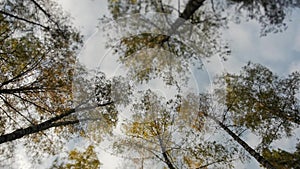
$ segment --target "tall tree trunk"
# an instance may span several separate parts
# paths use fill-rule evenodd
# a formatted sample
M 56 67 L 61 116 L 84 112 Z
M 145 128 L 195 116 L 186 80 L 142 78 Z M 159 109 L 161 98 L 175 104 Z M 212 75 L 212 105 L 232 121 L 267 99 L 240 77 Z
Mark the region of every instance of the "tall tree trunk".
M 164 160 L 164 161 L 167 165 L 169 169 L 175 169 L 175 168 L 169 158 L 167 154 L 164 146 L 163 143 L 162 138 L 161 140 L 160 135 L 158 135 L 159 144 L 161 149 Z
M 208 114 L 204 113 L 205 116 L 213 120 L 214 121 L 224 130 L 237 142 L 253 157 L 257 160 L 260 164 L 268 169 L 275 169 L 275 167 L 267 160 L 252 148 L 244 141 L 232 131 L 225 125 L 215 117 Z
M 100 106 L 105 106 L 111 104 L 111 102 L 100 105 L 85 107 L 84 108 L 72 109 L 69 110 L 64 113 L 49 119 L 49 120 L 46 121 L 39 124 L 30 126 L 26 128 L 24 128 L 18 129 L 10 133 L 6 134 L 0 136 L 0 144 L 10 141 L 12 141 L 34 133 L 37 133 L 48 129 L 53 127 L 57 127 L 59 126 L 75 124 L 79 122 L 79 121 L 76 120 L 72 121 L 58 121 L 60 120 L 67 116 L 79 111 L 90 110 Z
M 169 40 L 171 35 L 175 33 L 180 26 L 194 14 L 196 10 L 200 8 L 203 4 L 205 0 L 189 0 L 183 12 L 179 14 L 179 16 L 171 26 L 170 30 L 169 31 L 167 36 L 160 42 L 161 44 Z
M 183 12 L 181 13 L 180 14 L 179 18 L 177 18 L 175 22 L 172 24 L 170 33 L 168 34 L 170 35 L 176 32 L 177 29 L 187 20 L 194 14 L 196 10 L 202 6 L 205 0 L 189 0 Z

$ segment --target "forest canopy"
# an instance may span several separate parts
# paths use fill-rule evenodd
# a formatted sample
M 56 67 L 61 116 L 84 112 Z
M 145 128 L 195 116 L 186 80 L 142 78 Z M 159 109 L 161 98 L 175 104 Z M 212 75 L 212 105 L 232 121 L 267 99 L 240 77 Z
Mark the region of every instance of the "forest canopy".
M 263 168 L 298 168 L 299 157 L 299 136 L 300 104 L 299 100 L 300 74 L 298 69 L 282 75 L 272 69 L 270 65 L 254 62 L 249 58 L 239 72 L 222 72 L 208 78 L 204 76 L 208 68 L 206 63 L 212 61 L 216 56 L 222 64 L 234 59 L 233 50 L 222 34 L 229 27 L 230 23 L 240 24 L 253 20 L 261 27 L 258 36 L 270 36 L 288 31 L 288 22 L 293 22 L 292 13 L 300 8 L 300 2 L 291 0 L 225 0 L 219 1 L 197 0 L 159 1 L 143 0 L 107 0 L 106 15 L 100 17 L 96 34 L 104 35 L 95 44 L 81 34 L 82 28 L 77 28 L 71 18 L 57 2 L 48 0 L 5 0 L 0 3 L 0 168 L 18 168 L 18 158 L 26 159 L 32 168 L 104 168 L 110 165 L 111 161 L 118 159 L 118 168 L 167 168 L 171 169 L 192 168 L 236 168 L 238 163 L 246 164 L 253 159 Z M 94 62 L 99 61 L 99 66 L 91 69 L 82 62 L 82 55 L 96 55 Z M 284 139 L 288 140 L 292 150 L 286 150 L 283 144 L 277 144 Z M 108 151 L 112 159 L 108 160 L 104 156 Z M 295 56 L 281 56 L 289 59 Z M 106 72 L 105 67 L 109 68 L 111 72 Z M 209 79 L 206 85 L 205 78 Z

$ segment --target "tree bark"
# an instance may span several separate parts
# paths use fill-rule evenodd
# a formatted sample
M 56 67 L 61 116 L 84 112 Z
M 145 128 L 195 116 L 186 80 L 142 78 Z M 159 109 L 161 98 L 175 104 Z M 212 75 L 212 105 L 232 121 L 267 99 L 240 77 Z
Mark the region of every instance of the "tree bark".
M 215 117 L 205 113 L 203 113 L 205 116 L 213 120 L 214 121 L 224 130 L 237 142 L 253 157 L 257 160 L 260 164 L 268 169 L 275 169 L 275 168 L 271 163 L 258 153 L 252 148 L 244 141 L 232 131 L 225 125 Z

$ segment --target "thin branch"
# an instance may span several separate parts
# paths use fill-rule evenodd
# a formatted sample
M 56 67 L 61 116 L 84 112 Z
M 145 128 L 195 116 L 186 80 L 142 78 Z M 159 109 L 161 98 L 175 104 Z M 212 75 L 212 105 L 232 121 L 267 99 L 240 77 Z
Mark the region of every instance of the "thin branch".
M 178 0 L 178 5 L 177 3 L 178 7 L 177 9 L 179 16 L 180 14 L 180 0 Z
M 29 111 L 28 107 L 30 107 L 25 103 L 27 102 L 21 99 L 21 103 L 22 102 L 24 106 L 27 111 L 29 118 L 33 119 Z M 40 132 L 45 136 L 46 136 L 46 137 L 51 144 L 53 145 L 53 142 L 47 134 L 43 131 Z
M 41 7 L 42 6 L 38 4 L 35 0 L 31 0 L 44 14 L 48 17 L 51 22 L 52 22 L 57 26 L 58 30 L 60 30 L 62 32 L 60 29 L 60 25 L 55 21 L 53 20 L 51 15 L 44 9 Z
M 50 20 L 51 16 L 51 15 L 46 12 L 35 0 L 30 0 L 45 14 Z
M 226 161 L 227 160 L 219 159 L 221 160 L 214 161 L 207 164 L 199 167 L 195 169 L 200 169 L 205 168 L 205 169 L 209 166 L 214 164 Z M 235 160 L 237 159 L 232 159 L 230 160 L 227 161 L 230 162 Z
M 36 25 L 45 29 L 45 30 L 49 30 L 51 29 L 47 26 L 45 26 L 41 24 L 28 20 L 24 18 L 22 18 L 18 16 L 11 14 L 2 10 L 0 10 L 0 14 L 1 13 L 7 16 L 20 20 L 31 24 Z
M 5 113 L 7 117 L 13 121 L 14 123 L 20 127 L 21 127 L 18 122 L 15 122 L 17 121 L 8 114 L 10 113 L 7 113 L 1 106 L 0 109 Z
M 128 134 L 127 135 L 134 138 L 140 139 L 155 145 L 159 145 L 155 142 L 150 140 L 138 135 Z
M 212 10 L 215 14 L 216 12 L 214 5 L 214 2 L 213 1 L 215 0 L 211 0 Z
M 37 67 L 42 60 L 43 57 L 40 58 L 42 59 L 36 60 L 38 61 L 34 64 L 28 69 L 17 75 L 11 79 L 6 81 L 2 83 L 1 82 L 0 88 L 3 87 L 3 86 L 15 81 L 19 78 L 23 76 Z
M 157 0 L 160 5 L 160 6 L 162 13 L 166 14 L 162 0 Z M 166 21 L 168 25 L 172 25 L 171 24 L 167 15 L 164 15 L 165 21 Z
M 8 105 L 8 107 L 9 107 L 16 112 L 27 121 L 32 125 L 33 125 L 35 124 L 31 121 L 33 120 L 31 120 L 24 115 L 9 103 L 5 98 L 1 97 L 1 98 L 6 105 Z
M 18 98 L 21 99 L 21 100 L 29 103 L 42 110 L 49 112 L 52 112 L 46 108 L 39 105 L 33 102 L 18 95 L 14 93 L 13 95 Z

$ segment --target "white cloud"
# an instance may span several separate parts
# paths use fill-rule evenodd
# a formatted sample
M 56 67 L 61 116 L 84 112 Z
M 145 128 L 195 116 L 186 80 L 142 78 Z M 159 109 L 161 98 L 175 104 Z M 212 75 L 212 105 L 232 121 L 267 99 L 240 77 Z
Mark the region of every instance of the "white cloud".
M 104 15 L 107 15 L 107 1 L 99 0 L 57 0 L 57 2 L 61 4 L 64 10 L 65 10 L 70 13 L 72 17 L 74 20 L 74 24 L 78 27 L 79 27 L 83 34 L 84 35 L 90 35 L 94 32 L 96 27 L 99 22 L 98 19 Z
M 247 22 L 249 23 L 240 24 L 230 23 L 229 25 L 229 29 L 225 31 L 224 32 L 224 37 L 229 40 L 231 48 L 235 51 L 235 50 L 240 51 L 252 52 L 255 47 L 256 43 L 254 43 L 256 39 L 257 41 L 258 35 L 258 31 L 257 24 L 254 22 Z

